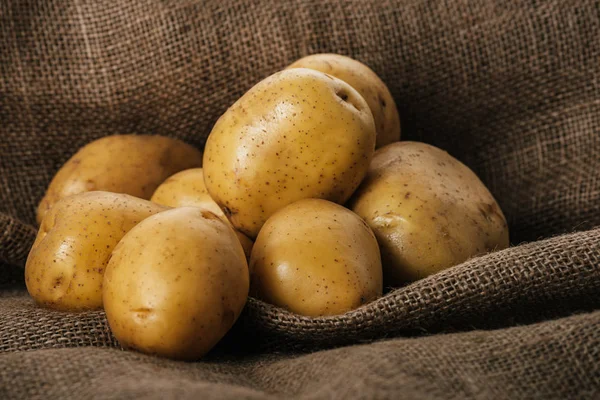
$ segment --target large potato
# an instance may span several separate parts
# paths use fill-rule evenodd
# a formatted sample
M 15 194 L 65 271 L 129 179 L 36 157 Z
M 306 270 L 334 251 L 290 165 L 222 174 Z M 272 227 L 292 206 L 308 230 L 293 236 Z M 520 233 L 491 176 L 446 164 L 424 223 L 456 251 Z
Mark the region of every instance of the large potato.
M 195 168 L 179 172 L 169 178 L 159 186 L 151 197 L 151 201 L 160 204 L 172 207 L 183 207 L 187 206 L 200 207 L 210 210 L 229 224 L 231 224 L 223 212 L 210 196 L 204 183 L 203 172 L 203 168 Z M 236 234 L 242 245 L 247 258 L 249 258 L 252 250 L 253 242 L 244 234 L 236 230 Z
M 82 148 L 65 163 L 52 180 L 44 197 L 38 206 L 37 220 L 40 224 L 46 212 L 60 199 L 79 193 L 93 191 L 106 191 L 127 194 L 148 200 L 157 187 L 168 177 L 177 172 L 202 165 L 202 153 L 193 147 L 178 140 L 166 137 L 146 135 L 115 135 L 105 137 L 92 142 Z
M 184 207 L 170 210 L 147 219 L 135 227 L 123 238 L 114 251 L 104 278 L 103 297 L 107 318 L 112 331 L 122 346 L 177 359 L 193 360 L 199 358 L 212 348 L 232 326 L 239 315 L 247 299 L 249 283 L 248 267 L 243 250 L 232 228 L 210 211 L 194 207 Z
M 419 279 L 464 261 L 471 257 L 495 250 L 506 248 L 509 244 L 508 228 L 505 218 L 495 199 L 475 174 L 467 167 L 444 151 L 424 143 L 410 142 L 399 142 L 380 149 L 376 153 L 365 180 L 349 204 L 350 208 L 364 219 L 375 232 L 381 249 L 386 285 L 394 286 Z
M 291 69 L 274 74 L 256 85 L 223 114 L 214 127 L 207 141 L 204 158 L 204 171 L 205 183 L 211 196 L 224 211 L 234 226 L 251 238 L 255 238 L 263 224 L 274 212 L 295 201 L 305 198 L 321 198 L 340 203 L 345 202 L 360 183 L 365 174 L 374 151 L 375 141 L 375 129 L 372 115 L 364 99 L 347 83 L 319 72 L 307 69 Z
M 305 57 L 293 63 L 287 68 L 309 68 L 323 72 L 345 81 L 360 93 L 369 106 L 374 118 L 377 134 L 376 146 L 380 147 L 400 140 L 400 118 L 393 97 L 385 84 L 374 71 L 364 64 L 351 58 L 337 54 L 329 54 L 316 54 Z
M 379 249 L 373 232 L 360 217 L 342 206 L 321 199 L 305 199 L 291 204 L 273 215 L 267 222 L 259 234 L 252 253 L 250 266 L 251 274 L 251 293 L 261 299 L 299 314 L 310 316 L 319 316 L 340 314 L 356 308 L 382 295 L 382 269 Z
M 56 203 L 43 220 L 36 239 L 27 259 L 25 270 L 25 278 L 28 291 L 38 304 L 52 308 L 70 311 L 102 308 L 102 278 L 111 253 L 118 242 L 131 228 L 144 219 L 168 208 L 129 195 L 104 192 L 89 192 L 66 198 Z

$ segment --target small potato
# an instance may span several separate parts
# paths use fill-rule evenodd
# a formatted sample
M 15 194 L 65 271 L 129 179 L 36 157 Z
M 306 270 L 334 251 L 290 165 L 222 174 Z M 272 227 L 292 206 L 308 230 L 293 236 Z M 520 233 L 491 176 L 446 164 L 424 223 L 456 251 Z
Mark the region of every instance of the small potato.
M 345 82 L 314 70 L 298 68 L 279 72 L 258 83 L 225 112 L 217 122 L 207 140 L 204 156 L 204 174 L 206 186 L 211 196 L 224 211 L 233 226 L 251 238 L 255 238 L 265 221 L 276 211 L 297 200 L 305 198 L 321 198 L 343 204 L 358 186 L 366 173 L 375 145 L 375 128 L 371 111 L 361 95 Z
M 291 64 L 288 68 L 309 68 L 329 74 L 346 82 L 359 92 L 366 101 L 373 115 L 377 133 L 376 147 L 380 147 L 400 140 L 400 118 L 393 97 L 385 84 L 374 71 L 364 64 L 351 58 L 337 54 L 326 54 L 309 55 Z
M 82 148 L 65 163 L 52 180 L 45 195 L 37 208 L 37 220 L 40 224 L 45 214 L 58 200 L 75 194 L 92 191 L 105 191 L 128 194 L 140 198 L 148 200 L 156 188 L 168 177 L 175 173 L 185 169 L 202 166 L 202 152 L 183 142 L 172 138 L 148 135 L 116 135 L 105 137 L 92 142 Z
M 112 331 L 122 346 L 175 359 L 192 360 L 198 359 L 211 349 L 232 326 L 244 307 L 248 295 L 249 277 L 247 262 L 242 248 L 232 228 L 210 211 L 195 207 L 184 207 L 170 210 L 148 219 L 136 226 L 120 242 L 114 251 L 104 278 L 103 298 L 108 321 Z
M 250 266 L 252 295 L 298 314 L 309 316 L 320 316 L 341 314 L 382 296 L 382 269 L 379 249 L 372 231 L 362 219 L 348 209 L 328 201 L 316 199 L 305 199 L 294 203 L 282 209 L 269 219 L 259 234 L 252 253 Z
M 195 168 L 179 172 L 169 178 L 159 186 L 151 198 L 153 202 L 171 207 L 183 207 L 187 206 L 200 207 L 207 209 L 214 213 L 230 225 L 231 224 L 223 212 L 210 196 L 204 183 L 203 172 L 203 168 Z M 242 233 L 236 230 L 236 234 L 242 245 L 247 258 L 249 259 L 254 242 Z
M 152 215 L 169 208 L 127 195 L 99 191 L 79 194 L 61 200 L 46 214 L 27 260 L 25 270 L 25 278 L 28 291 L 37 303 L 46 307 L 68 311 L 98 309 L 102 308 L 102 278 L 112 251 L 122 237 L 139 222 Z
M 481 254 L 509 247 L 509 238 L 506 220 L 498 204 L 486 187 L 470 169 L 444 151 L 424 143 L 410 142 L 398 142 L 379 149 L 372 162 L 367 176 L 349 204 L 350 208 L 364 219 L 374 231 L 380 245 L 386 285 L 395 286 L 422 278 Z

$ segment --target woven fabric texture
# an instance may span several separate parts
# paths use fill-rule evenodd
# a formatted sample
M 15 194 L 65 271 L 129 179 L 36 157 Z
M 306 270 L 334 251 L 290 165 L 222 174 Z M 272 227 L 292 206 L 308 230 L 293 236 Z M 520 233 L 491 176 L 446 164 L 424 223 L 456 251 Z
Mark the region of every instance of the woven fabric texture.
M 495 331 L 476 331 L 459 334 L 439 335 L 416 339 L 395 339 L 302 355 L 262 354 L 243 357 L 232 355 L 209 356 L 205 361 L 198 363 L 175 362 L 120 350 L 91 347 L 72 349 L 52 349 L 0 354 L 0 398 L 55 399 L 79 399 L 84 398 L 107 399 L 274 399 L 278 398 L 329 399 L 369 398 L 374 399 L 597 399 L 600 382 L 600 337 L 600 311 L 538 324 Z
M 595 309 L 600 303 L 600 229 L 566 235 L 489 254 L 391 292 L 379 299 L 345 315 L 325 318 L 302 317 L 251 298 L 228 341 L 232 348 L 247 345 L 267 351 L 310 351 L 320 348 L 360 343 L 366 341 L 402 335 L 406 336 L 482 328 L 488 329 L 534 322 L 567 315 L 575 312 Z M 26 293 L 14 291 L 0 301 L 0 352 L 61 347 L 76 347 L 84 345 L 118 346 L 101 311 L 73 314 L 42 309 L 36 306 Z
M 600 234 L 600 5 L 597 0 L 499 1 L 471 0 L 248 0 L 133 0 L 100 2 L 88 0 L 7 0 L 0 2 L 0 398 L 196 398 L 338 397 L 343 398 L 599 398 L 599 364 Z M 339 317 L 303 318 L 252 299 L 232 332 L 213 354 L 200 363 L 174 363 L 119 350 L 102 312 L 66 314 L 36 308 L 23 290 L 23 266 L 36 233 L 35 208 L 54 173 L 80 147 L 96 138 L 117 133 L 160 134 L 178 138 L 201 148 L 216 119 L 253 84 L 306 54 L 330 51 L 348 55 L 368 64 L 387 83 L 401 113 L 403 139 L 424 141 L 443 148 L 472 168 L 496 196 L 510 224 L 512 248 L 474 259 L 406 287 L 391 291 L 379 300 Z

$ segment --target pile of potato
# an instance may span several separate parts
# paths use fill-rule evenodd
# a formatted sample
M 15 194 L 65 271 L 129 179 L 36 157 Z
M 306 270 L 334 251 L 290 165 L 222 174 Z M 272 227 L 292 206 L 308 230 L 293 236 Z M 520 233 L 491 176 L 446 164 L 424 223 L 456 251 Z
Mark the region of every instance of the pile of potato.
M 39 305 L 65 311 L 104 309 L 113 333 L 124 347 L 178 359 L 197 359 L 211 349 L 236 322 L 249 294 L 298 314 L 318 317 L 344 313 L 381 297 L 384 288 L 406 284 L 484 253 L 509 246 L 506 220 L 494 198 L 471 170 L 445 152 L 427 144 L 400 141 L 400 121 L 394 100 L 384 83 L 365 64 L 340 55 L 322 54 L 306 57 L 255 85 L 220 117 L 207 140 L 204 153 L 180 141 L 159 136 L 137 135 L 107 136 L 80 149 L 56 174 L 38 208 L 39 233 L 27 260 L 25 275 L 28 291 Z

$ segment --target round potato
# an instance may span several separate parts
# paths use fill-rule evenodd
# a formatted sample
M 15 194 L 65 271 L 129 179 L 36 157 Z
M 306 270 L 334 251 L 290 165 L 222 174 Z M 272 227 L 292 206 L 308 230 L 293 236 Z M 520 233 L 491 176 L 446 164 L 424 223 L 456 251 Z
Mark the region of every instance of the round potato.
M 199 358 L 211 349 L 230 329 L 244 307 L 248 295 L 249 281 L 248 265 L 241 246 L 232 228 L 210 211 L 195 207 L 185 207 L 170 210 L 147 219 L 135 227 L 120 242 L 114 251 L 104 278 L 103 296 L 107 319 L 112 331 L 122 346 L 175 359 L 194 360 Z
M 374 71 L 364 64 L 351 58 L 337 54 L 330 53 L 309 55 L 291 64 L 288 68 L 309 68 L 329 74 L 346 82 L 359 92 L 366 101 L 374 117 L 377 135 L 376 146 L 380 147 L 400 140 L 400 117 L 394 100 L 389 90 L 385 84 Z
M 471 257 L 495 250 L 506 248 L 510 244 L 506 220 L 495 199 L 475 174 L 467 167 L 444 151 L 424 143 L 410 142 L 398 142 L 377 150 L 365 180 L 348 205 L 367 222 L 377 237 L 381 250 L 386 285 L 395 286 L 419 279 L 462 262 Z
M 305 199 L 291 204 L 273 215 L 267 222 L 259 234 L 252 253 L 250 266 L 252 295 L 298 314 L 309 316 L 320 316 L 341 314 L 382 296 L 382 269 L 379 249 L 374 234 L 364 221 L 350 210 L 331 202 L 318 199 Z
M 25 279 L 28 291 L 37 303 L 46 307 L 68 311 L 98 309 L 102 308 L 102 278 L 112 251 L 122 237 L 139 222 L 152 215 L 169 208 L 127 195 L 104 192 L 89 192 L 62 199 L 46 214 L 27 260 L 25 270 Z
M 113 135 L 96 140 L 83 147 L 69 159 L 55 175 L 37 209 L 37 220 L 40 224 L 45 214 L 58 200 L 75 194 L 92 191 L 104 191 L 127 194 L 148 200 L 157 187 L 168 177 L 175 173 L 185 169 L 202 166 L 202 152 L 183 142 L 172 138 L 148 135 Z
M 206 143 L 204 158 L 204 171 L 205 183 L 211 196 L 224 211 L 234 226 L 251 238 L 255 238 L 265 221 L 278 210 L 295 201 L 305 198 L 321 198 L 340 203 L 345 202 L 363 179 L 374 151 L 375 141 L 375 129 L 372 115 L 364 99 L 348 84 L 338 79 L 310 69 L 291 69 L 274 74 L 256 85 L 235 103 L 216 123 Z
M 226 216 L 209 194 L 204 183 L 203 172 L 203 168 L 195 168 L 182 171 L 170 177 L 157 188 L 151 199 L 153 202 L 171 207 L 183 207 L 187 206 L 198 207 L 202 207 L 211 211 L 228 223 L 230 223 Z M 242 245 L 247 258 L 249 259 L 254 242 L 242 233 L 236 230 L 236 234 Z

